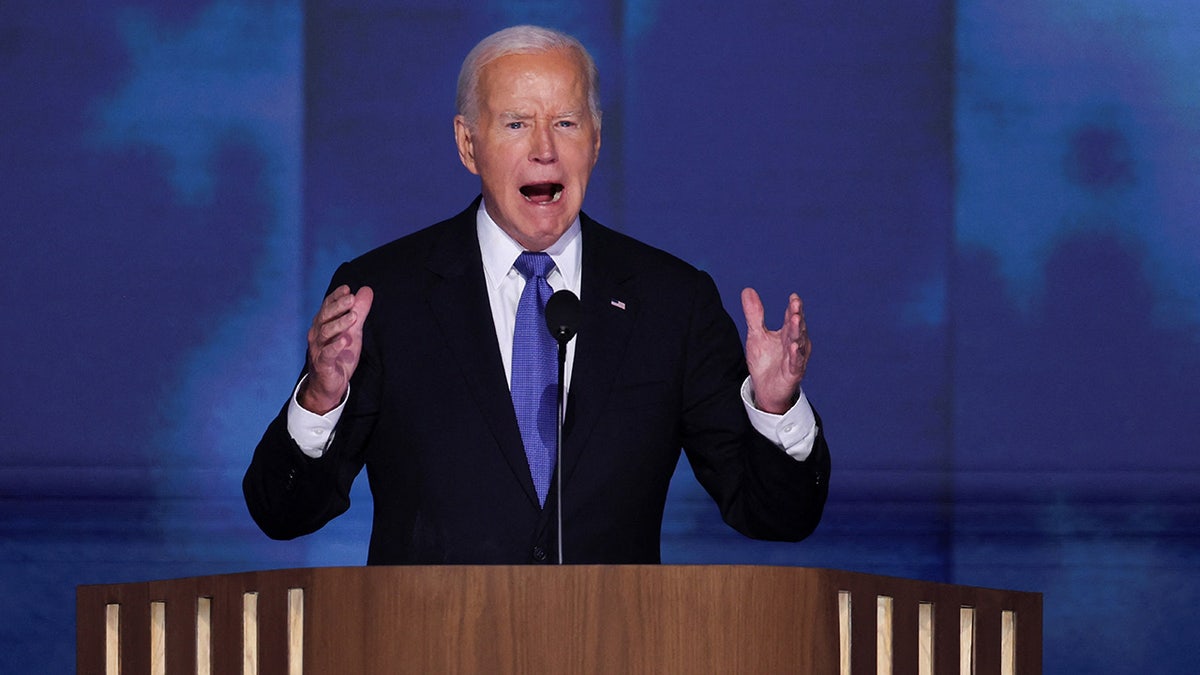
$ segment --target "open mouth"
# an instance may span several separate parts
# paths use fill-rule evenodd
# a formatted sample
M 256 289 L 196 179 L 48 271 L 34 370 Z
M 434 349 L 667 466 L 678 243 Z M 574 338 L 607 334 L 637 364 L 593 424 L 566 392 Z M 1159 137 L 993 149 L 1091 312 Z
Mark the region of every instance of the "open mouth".
M 526 201 L 536 204 L 548 204 L 557 202 L 561 197 L 564 187 L 561 183 L 538 183 L 523 186 L 519 189 Z

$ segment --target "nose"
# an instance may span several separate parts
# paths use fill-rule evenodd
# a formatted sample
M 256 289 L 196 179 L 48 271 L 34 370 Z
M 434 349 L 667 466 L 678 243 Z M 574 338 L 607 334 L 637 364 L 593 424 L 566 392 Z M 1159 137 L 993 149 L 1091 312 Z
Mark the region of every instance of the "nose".
M 531 136 L 530 161 L 541 164 L 554 163 L 557 159 L 556 149 L 551 126 L 549 123 L 544 122 L 537 124 Z

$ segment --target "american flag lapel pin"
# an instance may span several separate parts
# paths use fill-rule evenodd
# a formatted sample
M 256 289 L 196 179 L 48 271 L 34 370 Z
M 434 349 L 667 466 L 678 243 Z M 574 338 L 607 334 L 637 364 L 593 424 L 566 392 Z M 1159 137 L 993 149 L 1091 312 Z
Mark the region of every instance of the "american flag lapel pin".
M 617 299 L 611 299 L 610 302 L 611 305 L 621 310 L 625 310 L 626 306 L 625 302 Z

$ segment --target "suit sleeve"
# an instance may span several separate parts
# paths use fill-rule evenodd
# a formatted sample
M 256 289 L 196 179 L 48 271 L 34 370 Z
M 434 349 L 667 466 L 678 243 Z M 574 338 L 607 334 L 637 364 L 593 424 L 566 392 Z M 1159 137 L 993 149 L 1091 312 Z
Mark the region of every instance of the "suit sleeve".
M 815 529 L 821 517 L 828 490 L 830 458 L 819 416 L 817 420 L 817 436 L 809 457 L 798 462 L 752 428 L 739 391 L 748 374 L 743 349 L 735 324 L 724 309 L 715 285 L 708 275 L 700 272 L 696 283 L 685 346 L 682 424 L 683 446 L 697 479 L 717 503 L 725 523 L 750 538 L 799 542 Z
M 366 451 L 378 414 L 379 362 L 368 316 L 360 362 L 351 380 L 350 395 L 326 452 L 319 459 L 305 455 L 287 431 L 287 405 L 269 425 L 257 446 L 243 480 L 243 492 L 249 512 L 262 531 L 273 539 L 290 539 L 314 532 L 349 508 L 351 485 L 364 464 Z M 354 290 L 363 285 L 355 280 L 346 264 L 334 274 L 329 291 L 345 282 Z

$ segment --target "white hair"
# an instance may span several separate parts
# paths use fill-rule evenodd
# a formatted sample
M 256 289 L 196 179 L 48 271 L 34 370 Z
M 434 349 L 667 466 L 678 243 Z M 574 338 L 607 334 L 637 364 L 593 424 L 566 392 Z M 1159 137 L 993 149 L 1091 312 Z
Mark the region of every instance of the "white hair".
M 535 54 L 558 50 L 573 51 L 579 58 L 587 79 L 589 111 L 596 126 L 600 125 L 599 79 L 598 70 L 592 58 L 583 45 L 575 38 L 559 31 L 531 25 L 518 25 L 501 30 L 483 39 L 469 52 L 464 61 L 457 81 L 456 112 L 464 117 L 469 125 L 474 126 L 478 118 L 480 104 L 478 91 L 480 72 L 486 65 L 502 57 L 514 54 Z

